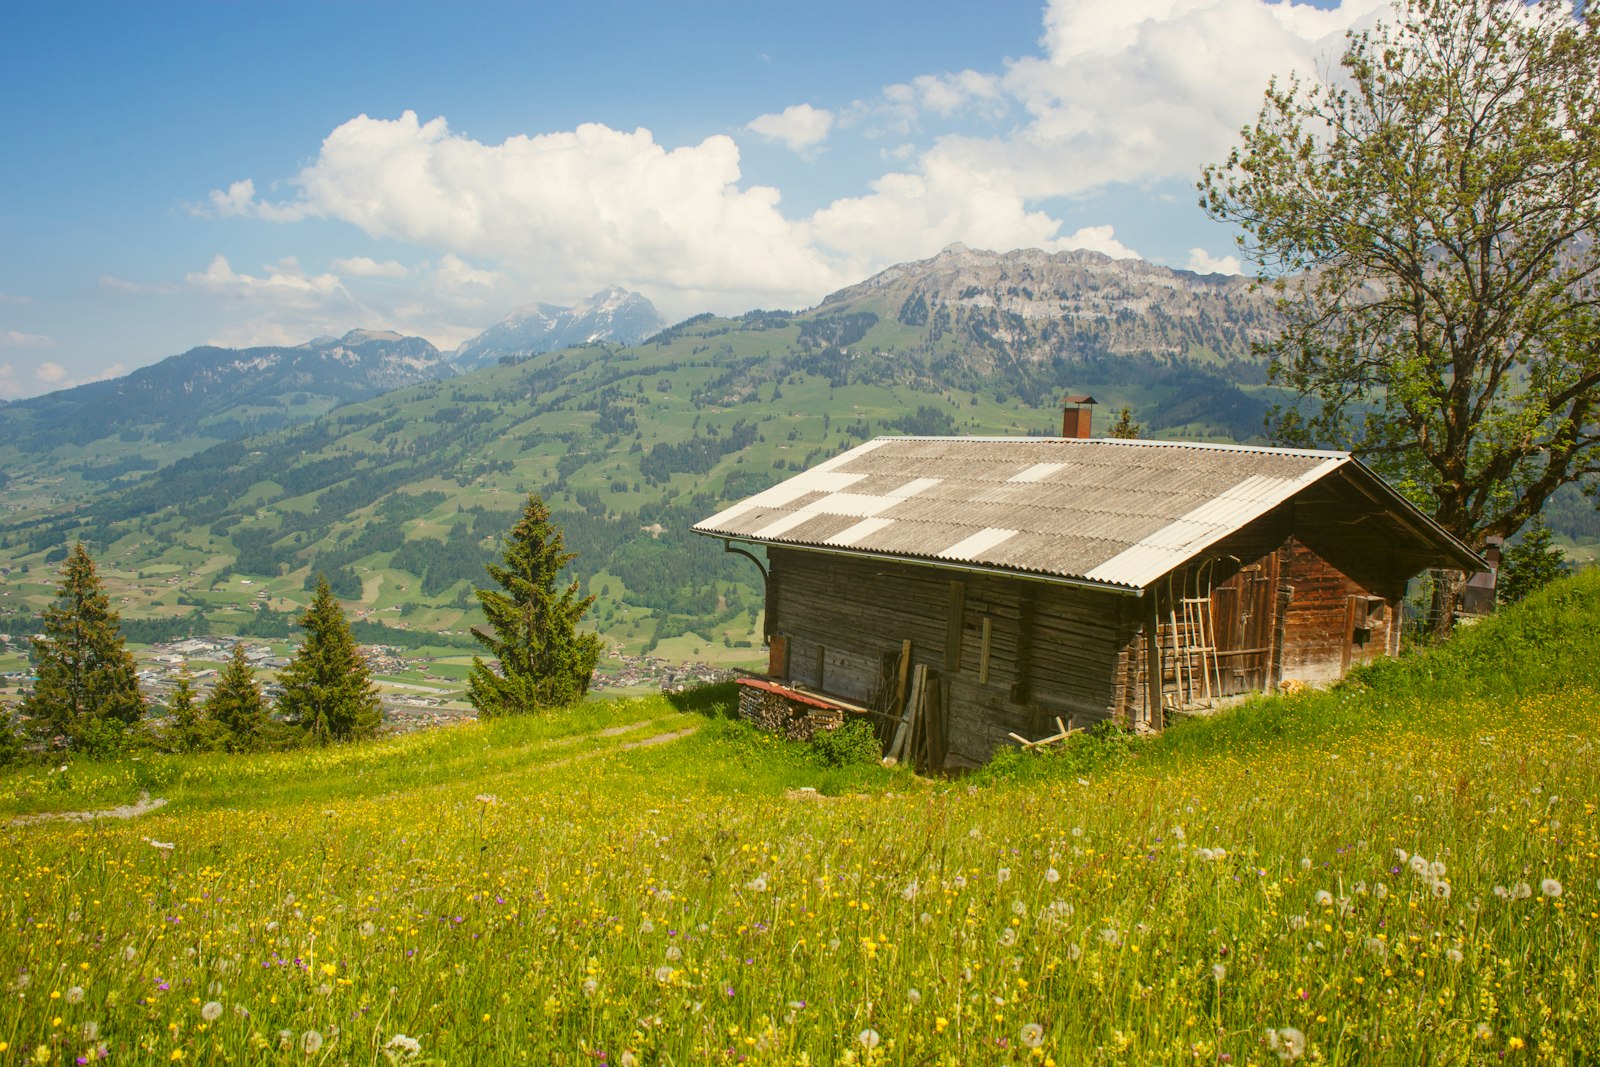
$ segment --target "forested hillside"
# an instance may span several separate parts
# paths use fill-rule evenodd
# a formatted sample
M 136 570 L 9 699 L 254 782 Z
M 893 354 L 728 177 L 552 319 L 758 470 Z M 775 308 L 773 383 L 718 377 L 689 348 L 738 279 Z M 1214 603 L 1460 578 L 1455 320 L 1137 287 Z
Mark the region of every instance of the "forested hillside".
M 632 347 L 598 344 L 523 358 L 340 407 L 309 422 L 210 447 L 92 494 L 62 493 L 61 472 L 23 471 L 0 490 L 10 517 L 0 528 L 0 564 L 12 568 L 0 630 L 26 634 L 68 542 L 83 537 L 101 561 L 135 631 L 170 636 L 205 626 L 280 634 L 320 571 L 355 609 L 368 636 L 465 642 L 475 614 L 470 588 L 529 491 L 545 495 L 575 552 L 574 573 L 597 598 L 593 620 L 617 647 L 689 656 L 709 643 L 758 651 L 759 574 L 751 564 L 688 532 L 690 523 L 826 457 L 880 434 L 1059 433 L 1059 396 L 1090 391 L 1100 400 L 1097 434 L 1125 402 L 1150 436 L 1258 439 L 1273 393 L 1247 345 L 1270 323 L 1270 309 L 1241 279 L 1201 278 L 1140 263 L 1137 270 L 1092 254 L 977 253 L 956 249 L 853 286 L 806 313 L 756 311 L 733 319 L 699 315 Z

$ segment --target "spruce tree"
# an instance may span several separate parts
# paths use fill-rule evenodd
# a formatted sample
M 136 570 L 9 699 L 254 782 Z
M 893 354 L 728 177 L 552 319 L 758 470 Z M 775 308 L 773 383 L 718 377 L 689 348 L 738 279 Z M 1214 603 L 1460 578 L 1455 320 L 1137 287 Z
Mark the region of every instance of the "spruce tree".
M 63 564 L 56 601 L 42 613 L 42 634 L 32 640 L 37 680 L 18 710 L 49 733 L 81 738 L 109 727 L 120 731 L 140 721 L 146 707 L 138 689 L 135 664 L 124 643 L 118 617 L 100 583 L 95 566 L 80 541 Z
M 218 725 L 225 734 L 225 747 L 232 752 L 249 751 L 259 746 L 268 722 L 267 704 L 245 655 L 244 642 L 236 642 L 231 658 L 219 676 L 218 682 L 203 705 L 204 715 Z
M 1565 571 L 1565 552 L 1554 543 L 1554 537 L 1540 516 L 1533 520 L 1518 542 L 1506 548 L 1498 576 L 1497 586 L 1498 600 L 1502 603 L 1515 603 L 1560 577 Z
M 498 671 L 475 655 L 468 685 L 468 698 L 480 714 L 487 717 L 530 712 L 575 703 L 585 695 L 599 655 L 600 641 L 595 633 L 578 634 L 575 627 L 595 599 L 591 596 L 579 599 L 576 579 L 559 592 L 556 584 L 561 571 L 576 555 L 565 551 L 562 534 L 540 496 L 531 493 L 522 516 L 503 541 L 502 564 L 486 564 L 487 573 L 502 589 L 478 589 L 474 592 L 487 618 L 489 630 L 473 627 L 473 635 L 500 662 Z
M 214 725 L 206 716 L 193 691 L 193 676 L 187 664 L 183 664 L 172 692 L 166 700 L 166 712 L 171 721 L 169 728 L 172 747 L 179 752 L 197 752 L 211 749 L 216 739 Z
M 324 576 L 320 575 L 312 602 L 299 620 L 305 638 L 288 666 L 278 675 L 282 691 L 277 705 L 287 722 L 304 729 L 311 739 L 321 744 L 372 737 L 381 721 L 381 704 L 366 661 L 355 642 L 348 623 Z
M 1131 407 L 1125 404 L 1120 410 L 1116 421 L 1110 429 L 1108 436 L 1112 438 L 1128 440 L 1137 439 L 1142 431 L 1141 424 L 1134 422 Z

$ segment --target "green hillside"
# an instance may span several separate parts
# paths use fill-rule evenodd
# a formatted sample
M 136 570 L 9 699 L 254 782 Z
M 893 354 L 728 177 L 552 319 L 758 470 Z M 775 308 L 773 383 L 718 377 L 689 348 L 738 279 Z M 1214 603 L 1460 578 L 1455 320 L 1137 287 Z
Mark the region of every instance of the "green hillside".
M 971 354 L 977 334 L 951 328 L 913 327 L 865 298 L 801 315 L 755 312 L 734 320 L 700 316 L 633 348 L 599 345 L 552 353 L 340 407 L 305 424 L 208 448 L 87 499 L 59 496 L 58 474 L 21 473 L 0 490 L 14 517 L 0 527 L 0 565 L 11 568 L 0 610 L 0 630 L 27 634 L 54 581 L 54 561 L 74 537 L 88 541 L 135 637 L 148 640 L 205 627 L 280 637 L 319 569 L 369 626 L 363 639 L 463 641 L 483 563 L 531 490 L 544 494 L 564 526 L 576 574 L 597 597 L 594 619 L 616 650 L 748 663 L 759 657 L 759 578 L 753 566 L 686 532 L 691 523 L 818 460 L 880 434 L 1054 433 L 1060 424 L 1056 398 L 1067 390 L 1094 390 L 1107 411 L 1126 401 L 1161 434 L 1234 436 L 1260 424 L 1260 387 L 1226 380 L 1198 349 L 1191 360 L 1139 356 L 1042 360 L 988 371 Z
M 828 767 L 814 750 L 753 733 L 718 710 L 722 695 L 621 702 L 310 752 L 40 767 L 0 774 L 0 811 L 12 816 L 159 798 L 167 805 L 130 821 L 6 823 L 0 964 L 11 992 L 0 1004 L 0 1053 L 17 1062 L 355 1062 L 695 1064 L 1587 1063 L 1600 1054 L 1600 923 L 1596 660 L 1600 572 L 1562 582 L 1433 652 L 1363 670 L 1335 691 L 1258 700 L 1138 743 L 1089 737 L 1050 757 L 1017 756 L 966 782 L 921 781 L 900 770 Z

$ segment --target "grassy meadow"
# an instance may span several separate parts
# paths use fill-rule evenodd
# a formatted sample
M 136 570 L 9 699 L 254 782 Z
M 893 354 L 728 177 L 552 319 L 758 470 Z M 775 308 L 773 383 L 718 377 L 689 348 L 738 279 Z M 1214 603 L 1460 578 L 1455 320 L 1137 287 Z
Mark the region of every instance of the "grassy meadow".
M 466 725 L 350 747 L 278 755 L 170 757 L 11 771 L 1 777 L 0 1062 L 645 1064 L 1588 1063 L 1600 1055 L 1600 757 L 1597 753 L 1600 573 L 1589 571 L 1425 654 L 1364 670 L 1338 690 L 1256 700 L 1142 742 L 1088 736 L 1046 757 L 1015 753 L 962 781 L 929 781 L 874 766 L 828 767 L 814 750 L 760 736 L 726 717 L 726 691 L 593 704 L 547 717 Z M 126 803 L 147 792 L 167 806 L 130 821 L 13 823 L 13 817 Z

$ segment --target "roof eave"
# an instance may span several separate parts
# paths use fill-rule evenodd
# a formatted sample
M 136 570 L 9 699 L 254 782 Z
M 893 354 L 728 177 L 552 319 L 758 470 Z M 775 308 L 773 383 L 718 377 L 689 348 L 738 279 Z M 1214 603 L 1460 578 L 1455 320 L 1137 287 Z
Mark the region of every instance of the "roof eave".
M 1471 573 L 1490 570 L 1490 566 L 1485 559 L 1390 485 L 1387 481 L 1354 456 L 1341 469 L 1359 473 L 1364 484 L 1362 488 L 1375 491 L 1399 509 L 1411 522 L 1406 524 L 1426 540 L 1432 541 L 1441 554 L 1459 565 L 1458 569 Z
M 1073 576 L 1058 575 L 992 564 L 951 560 L 938 557 L 878 551 L 756 537 L 694 527 L 691 532 L 730 543 L 735 542 L 862 559 L 929 567 L 942 570 L 1002 577 L 1094 590 L 1137 598 L 1144 596 L 1146 588 Z

